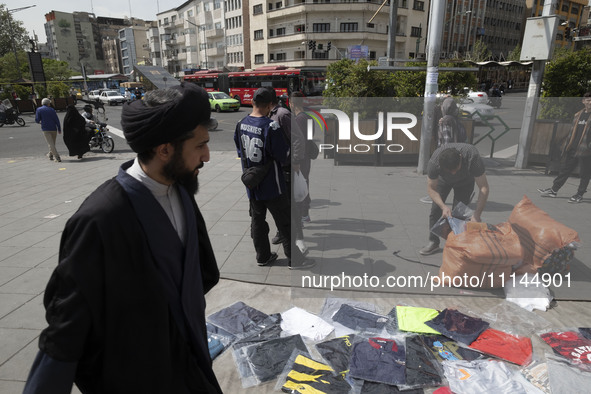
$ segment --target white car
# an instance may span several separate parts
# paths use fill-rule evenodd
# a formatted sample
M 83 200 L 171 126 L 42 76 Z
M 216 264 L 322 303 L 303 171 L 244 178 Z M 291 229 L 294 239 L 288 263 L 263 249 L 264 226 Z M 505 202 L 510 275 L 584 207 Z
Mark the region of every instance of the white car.
M 470 118 L 476 121 L 480 121 L 491 118 L 495 115 L 493 107 L 487 104 L 483 103 L 476 103 L 473 99 L 469 98 L 461 99 L 458 106 L 460 111 L 460 115 L 464 117 Z
M 486 92 L 480 91 L 469 91 L 467 94 L 467 98 L 472 99 L 474 103 L 479 104 L 487 104 L 488 102 L 488 95 Z
M 116 105 L 120 103 L 122 104 L 126 102 L 126 98 L 116 91 L 104 91 L 100 94 L 99 99 L 100 101 L 106 104 L 112 105 Z
M 101 90 L 93 90 L 88 93 L 88 100 L 93 101 L 99 101 L 99 97 L 101 92 Z

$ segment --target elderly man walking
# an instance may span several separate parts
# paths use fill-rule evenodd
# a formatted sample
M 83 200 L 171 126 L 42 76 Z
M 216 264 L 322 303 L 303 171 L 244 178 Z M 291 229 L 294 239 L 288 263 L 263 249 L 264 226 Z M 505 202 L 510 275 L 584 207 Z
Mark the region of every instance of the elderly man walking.
M 61 159 L 55 145 L 57 133 L 61 133 L 61 127 L 59 119 L 55 110 L 50 106 L 51 100 L 45 97 L 42 101 L 42 106 L 36 110 L 35 122 L 41 124 L 41 128 L 49 148 L 48 156 L 50 160 L 54 160 L 56 162 L 61 162 Z

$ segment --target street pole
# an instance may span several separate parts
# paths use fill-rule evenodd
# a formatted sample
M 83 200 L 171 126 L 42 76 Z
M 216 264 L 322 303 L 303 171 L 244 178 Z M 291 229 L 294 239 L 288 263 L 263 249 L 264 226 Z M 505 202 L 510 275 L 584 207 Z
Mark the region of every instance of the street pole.
M 430 22 L 427 35 L 427 73 L 425 86 L 423 116 L 419 153 L 419 161 L 417 171 L 420 174 L 424 174 L 426 170 L 430 155 L 431 145 L 431 138 L 433 134 L 433 120 L 436 101 L 436 94 L 438 90 L 438 80 L 439 62 L 441 46 L 441 41 L 444 19 L 444 2 L 440 1 L 432 1 L 430 5 Z
M 536 117 L 543 76 L 545 68 L 545 60 L 533 60 L 532 69 L 522 124 L 518 144 L 515 167 L 519 169 L 523 169 L 527 167 Z M 556 8 L 558 0 L 545 0 L 543 10 L 542 16 L 550 16 Z
M 19 60 L 18 59 L 16 44 L 14 40 L 14 36 L 12 28 L 11 18 L 10 13 L 12 13 L 24 10 L 30 8 L 34 7 L 37 5 L 33 5 L 31 6 L 27 6 L 9 10 L 7 10 L 8 16 L 7 14 L 9 26 L 9 32 L 13 49 L 14 55 L 15 55 L 16 67 L 18 71 L 19 75 L 19 79 L 23 79 Z
M 390 3 L 389 26 L 389 33 L 387 45 L 387 56 L 389 62 L 395 59 L 396 34 L 397 28 L 397 16 L 398 0 L 391 0 Z

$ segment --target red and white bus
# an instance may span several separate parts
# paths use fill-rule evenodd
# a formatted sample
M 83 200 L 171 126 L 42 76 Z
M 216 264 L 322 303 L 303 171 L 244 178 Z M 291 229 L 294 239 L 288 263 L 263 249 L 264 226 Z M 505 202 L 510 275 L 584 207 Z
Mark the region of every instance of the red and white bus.
M 198 71 L 193 74 L 189 75 L 185 75 L 183 78 L 184 81 L 188 81 L 194 83 L 199 86 L 203 87 L 207 92 L 216 91 L 220 91 L 228 93 L 228 73 L 217 70 L 205 70 L 203 71 Z
M 278 96 L 285 94 L 289 95 L 295 91 L 300 91 L 306 96 L 320 96 L 325 88 L 326 69 L 322 68 L 305 67 L 301 68 L 289 68 L 285 66 L 268 66 L 249 71 L 243 71 L 224 73 L 214 70 L 202 71 L 183 77 L 184 80 L 193 82 L 209 91 L 217 90 L 226 92 L 233 98 L 237 99 L 243 104 L 252 104 L 252 97 L 257 88 L 269 86 L 274 88 Z

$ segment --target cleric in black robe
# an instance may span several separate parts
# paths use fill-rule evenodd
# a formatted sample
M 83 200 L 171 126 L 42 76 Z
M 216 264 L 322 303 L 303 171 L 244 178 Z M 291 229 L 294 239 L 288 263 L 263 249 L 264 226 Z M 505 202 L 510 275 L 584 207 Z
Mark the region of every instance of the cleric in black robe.
M 208 351 L 205 320 L 205 294 L 219 281 L 219 272 L 203 218 L 194 199 L 199 170 L 209 158 L 207 125 L 210 120 L 210 108 L 206 91 L 195 86 L 182 84 L 178 87 L 150 92 L 144 99 L 125 104 L 122 114 L 122 124 L 126 140 L 139 157 L 122 165 L 117 176 L 102 185 L 86 199 L 66 224 L 60 244 L 59 263 L 48 284 L 44 298 L 48 327 L 40 334 L 39 349 L 23 393 L 69 394 L 74 381 L 82 393 L 152 393 L 173 394 L 196 393 L 221 393 Z
M 89 137 L 85 128 L 86 122 L 84 118 L 76 109 L 74 105 L 69 105 L 64 119 L 63 136 L 64 141 L 69 151 L 69 156 L 76 156 L 80 159 L 82 158 L 83 154 L 89 151 Z

